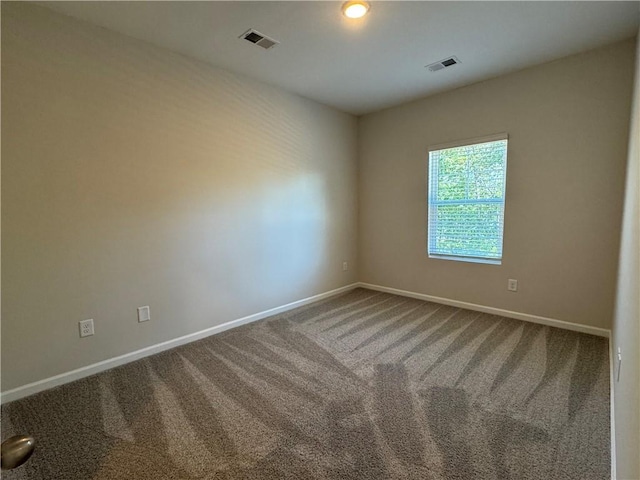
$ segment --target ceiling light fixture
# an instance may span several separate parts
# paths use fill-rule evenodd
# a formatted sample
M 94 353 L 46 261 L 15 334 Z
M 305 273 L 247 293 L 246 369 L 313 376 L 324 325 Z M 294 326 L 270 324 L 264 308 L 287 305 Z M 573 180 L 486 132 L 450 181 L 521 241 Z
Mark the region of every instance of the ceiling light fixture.
M 357 0 L 349 1 L 344 3 L 342 7 L 343 14 L 349 18 L 360 18 L 367 14 L 370 8 L 369 2 L 365 1 Z

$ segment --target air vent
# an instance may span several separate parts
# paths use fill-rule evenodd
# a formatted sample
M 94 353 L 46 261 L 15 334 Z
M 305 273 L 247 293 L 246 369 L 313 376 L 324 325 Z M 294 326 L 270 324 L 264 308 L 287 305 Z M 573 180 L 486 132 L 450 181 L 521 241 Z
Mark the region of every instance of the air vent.
M 453 56 L 437 62 L 436 62 L 426 66 L 431 72 L 435 72 L 454 65 L 461 63 L 455 56 Z
M 265 49 L 270 49 L 279 44 L 279 42 L 256 31 L 252 29 L 250 29 L 245 32 L 239 37 L 259 46 Z

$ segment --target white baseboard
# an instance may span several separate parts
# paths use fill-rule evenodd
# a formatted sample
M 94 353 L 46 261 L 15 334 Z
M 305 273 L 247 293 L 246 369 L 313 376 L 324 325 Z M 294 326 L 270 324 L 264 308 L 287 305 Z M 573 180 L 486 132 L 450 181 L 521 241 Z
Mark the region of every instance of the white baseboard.
M 476 304 L 418 293 L 360 282 L 356 286 L 364 288 L 433 302 L 501 316 L 526 321 L 550 326 L 594 335 L 603 337 L 610 338 L 611 334 L 610 330 L 550 318 L 512 311 Z
M 0 405 L 61 385 L 99 373 L 124 364 L 216 334 L 246 324 L 259 320 L 326 298 L 357 288 L 358 284 L 354 283 L 346 286 L 254 314 L 164 342 L 122 355 L 31 383 L 0 393 Z
M 228 322 L 203 330 L 96 363 L 31 383 L 0 393 L 0 404 L 6 403 L 83 378 L 99 373 L 124 364 L 222 332 L 226 330 L 259 320 L 326 298 L 360 287 L 443 304 L 551 326 L 610 338 L 610 331 L 605 329 L 577 324 L 569 322 L 475 304 L 366 283 L 359 282 L 336 289 Z M 615 438 L 612 431 L 612 453 Z M 612 468 L 614 464 L 612 455 Z
M 611 336 L 609 340 L 609 348 L 610 380 L 610 443 L 611 479 L 616 480 L 617 476 L 616 467 L 616 448 L 615 425 L 615 404 L 614 397 L 616 377 L 615 376 L 614 350 L 613 343 L 613 336 Z

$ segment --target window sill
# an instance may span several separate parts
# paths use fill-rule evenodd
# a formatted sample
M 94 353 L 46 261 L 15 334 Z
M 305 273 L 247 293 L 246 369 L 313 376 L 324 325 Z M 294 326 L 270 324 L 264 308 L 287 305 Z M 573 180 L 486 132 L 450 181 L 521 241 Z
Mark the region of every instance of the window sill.
M 501 259 L 492 259 L 471 257 L 453 256 L 442 255 L 438 255 L 428 254 L 429 258 L 443 260 L 448 260 L 459 261 L 463 262 L 484 264 L 493 265 L 501 265 L 502 262 Z

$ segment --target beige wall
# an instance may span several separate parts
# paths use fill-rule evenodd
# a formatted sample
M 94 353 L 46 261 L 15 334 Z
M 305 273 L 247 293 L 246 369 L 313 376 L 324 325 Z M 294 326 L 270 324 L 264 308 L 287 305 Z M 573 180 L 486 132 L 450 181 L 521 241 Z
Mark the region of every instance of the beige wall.
M 619 265 L 617 302 L 612 335 L 614 352 L 621 348 L 623 362 L 620 371 L 620 380 L 614 384 L 616 443 L 617 476 L 619 480 L 636 479 L 640 478 L 640 335 L 639 331 L 640 325 L 640 31 L 636 53 L 636 67 L 630 132 L 627 174 Z
M 356 278 L 356 117 L 186 58 L 31 5 L 2 2 L 2 391 L 355 282 Z M 77 321 L 95 318 L 96 336 L 80 340 Z M 136 306 L 151 305 L 152 321 L 138 324 Z M 342 261 L 350 261 L 350 271 L 342 272 Z
M 611 328 L 619 244 L 634 51 L 634 42 L 630 40 L 359 118 L 359 248 L 360 280 L 364 282 L 598 327 Z M 509 135 L 503 264 L 499 266 L 430 259 L 426 255 L 426 182 L 427 146 L 504 132 Z M 506 291 L 509 277 L 519 280 L 519 292 Z
M 31 5 L 2 2 L 2 279 L 2 391 L 349 284 L 357 280 L 609 329 L 613 310 L 624 178 L 634 45 L 632 40 L 360 118 L 358 131 L 353 117 L 253 81 Z M 502 267 L 427 259 L 426 252 L 426 150 L 429 145 L 500 132 L 510 133 L 504 261 Z M 77 321 L 94 317 L 96 336 L 79 339 Z M 135 308 L 150 304 L 153 320 L 138 325 Z M 506 291 L 506 278 L 519 279 L 520 292 Z M 356 228 L 359 232 L 360 273 L 356 269 Z M 618 335 L 629 343 L 633 337 L 618 324 Z M 350 271 L 342 272 L 342 261 L 350 261 Z

